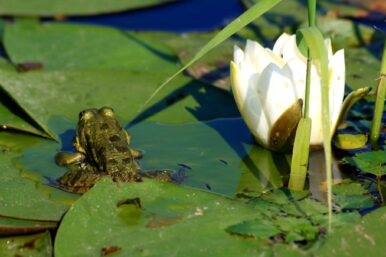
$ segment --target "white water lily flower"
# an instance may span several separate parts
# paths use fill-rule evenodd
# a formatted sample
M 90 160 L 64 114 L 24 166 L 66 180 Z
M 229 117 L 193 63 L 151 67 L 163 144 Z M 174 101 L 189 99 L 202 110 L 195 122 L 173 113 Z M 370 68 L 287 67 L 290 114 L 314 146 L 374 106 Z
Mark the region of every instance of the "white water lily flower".
M 244 51 L 235 46 L 234 59 L 231 63 L 231 76 L 233 93 L 238 107 L 244 120 L 258 143 L 270 149 L 280 151 L 288 149 L 294 134 L 295 129 L 302 114 L 302 102 L 305 92 L 305 81 L 307 61 L 297 48 L 295 35 L 289 35 L 284 33 L 277 40 L 272 50 L 265 48 L 253 41 L 248 41 Z M 335 127 L 343 102 L 345 79 L 345 62 L 343 49 L 333 54 L 330 40 L 326 38 L 325 43 L 328 50 L 329 86 L 331 130 Z M 314 64 L 311 69 L 311 83 L 309 112 L 312 120 L 311 139 L 311 145 L 320 145 L 323 139 L 322 130 L 321 91 L 320 77 Z

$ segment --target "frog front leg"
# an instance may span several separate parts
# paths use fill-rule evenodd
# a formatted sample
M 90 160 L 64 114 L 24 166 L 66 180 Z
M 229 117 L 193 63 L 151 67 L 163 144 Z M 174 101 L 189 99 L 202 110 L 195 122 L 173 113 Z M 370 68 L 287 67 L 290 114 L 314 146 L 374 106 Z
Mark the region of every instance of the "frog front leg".
M 85 155 L 79 152 L 75 153 L 65 152 L 60 152 L 55 155 L 55 161 L 58 165 L 63 166 L 69 166 L 69 165 L 83 162 L 85 159 Z
M 130 148 L 130 152 L 134 159 L 142 158 L 143 157 L 143 153 L 142 151 Z M 131 142 L 131 137 L 129 133 L 126 131 L 124 131 L 126 141 L 129 146 Z

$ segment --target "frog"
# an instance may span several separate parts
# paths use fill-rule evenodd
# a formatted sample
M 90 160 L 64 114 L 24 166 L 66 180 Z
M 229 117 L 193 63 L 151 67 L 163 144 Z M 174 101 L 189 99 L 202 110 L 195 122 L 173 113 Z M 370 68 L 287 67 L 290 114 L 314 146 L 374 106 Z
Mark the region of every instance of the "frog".
M 70 168 L 64 175 L 57 179 L 59 186 L 66 191 L 77 193 L 83 193 L 87 191 L 97 183 L 104 176 L 110 177 L 113 181 L 122 182 L 141 181 L 141 176 L 139 172 L 140 166 L 137 160 L 143 156 L 142 152 L 130 147 L 131 140 L 131 136 L 120 124 L 115 115 L 114 109 L 106 106 L 98 109 L 96 108 L 87 109 L 80 112 L 75 136 L 73 139 L 73 145 L 76 151 L 75 153 L 62 152 L 56 153 L 55 160 L 58 165 Z

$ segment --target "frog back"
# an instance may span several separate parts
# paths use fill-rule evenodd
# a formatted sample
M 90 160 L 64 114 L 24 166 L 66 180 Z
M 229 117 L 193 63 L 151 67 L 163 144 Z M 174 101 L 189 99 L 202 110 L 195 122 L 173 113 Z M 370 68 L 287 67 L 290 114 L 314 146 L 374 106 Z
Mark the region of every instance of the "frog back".
M 114 118 L 108 121 L 104 119 L 95 122 L 94 127 L 96 129 L 90 129 L 88 134 L 84 135 L 88 138 L 84 141 L 88 142 L 88 147 L 90 155 L 89 157 L 93 163 L 95 163 L 99 170 L 108 174 L 112 174 L 118 172 L 126 172 L 135 173 L 138 168 L 138 164 L 132 155 L 128 144 L 126 132 Z

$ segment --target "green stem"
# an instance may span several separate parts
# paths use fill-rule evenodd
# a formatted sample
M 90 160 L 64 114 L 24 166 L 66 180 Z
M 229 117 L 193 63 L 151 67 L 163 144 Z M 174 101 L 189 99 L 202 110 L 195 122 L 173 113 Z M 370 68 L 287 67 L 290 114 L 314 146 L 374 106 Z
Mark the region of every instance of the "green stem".
M 382 205 L 383 205 L 385 204 L 384 199 L 382 192 L 381 185 L 381 181 L 380 176 L 377 176 L 376 180 L 377 178 L 376 184 L 377 182 L 377 189 L 379 194 L 381 198 Z
M 306 82 L 305 92 L 304 103 L 304 118 L 308 118 L 309 116 L 309 106 L 310 90 L 311 64 L 311 60 L 309 50 L 307 52 L 307 61 Z M 316 0 L 308 0 L 308 23 L 310 27 L 315 25 L 316 9 Z
M 309 104 L 310 92 L 311 68 L 311 60 L 309 50 L 307 50 L 307 62 L 306 81 L 305 93 L 304 110 L 304 118 L 308 118 L 309 116 Z
M 370 140 L 372 147 L 372 148 L 376 149 L 379 147 L 378 143 L 380 134 L 380 130 L 382 125 L 382 120 L 384 105 L 386 90 L 386 40 L 385 40 L 382 59 L 382 60 L 379 83 L 378 82 L 376 97 L 374 112 L 374 113 L 370 135 Z
M 316 0 L 308 0 L 308 20 L 309 26 L 313 26 L 315 25 L 316 9 Z

